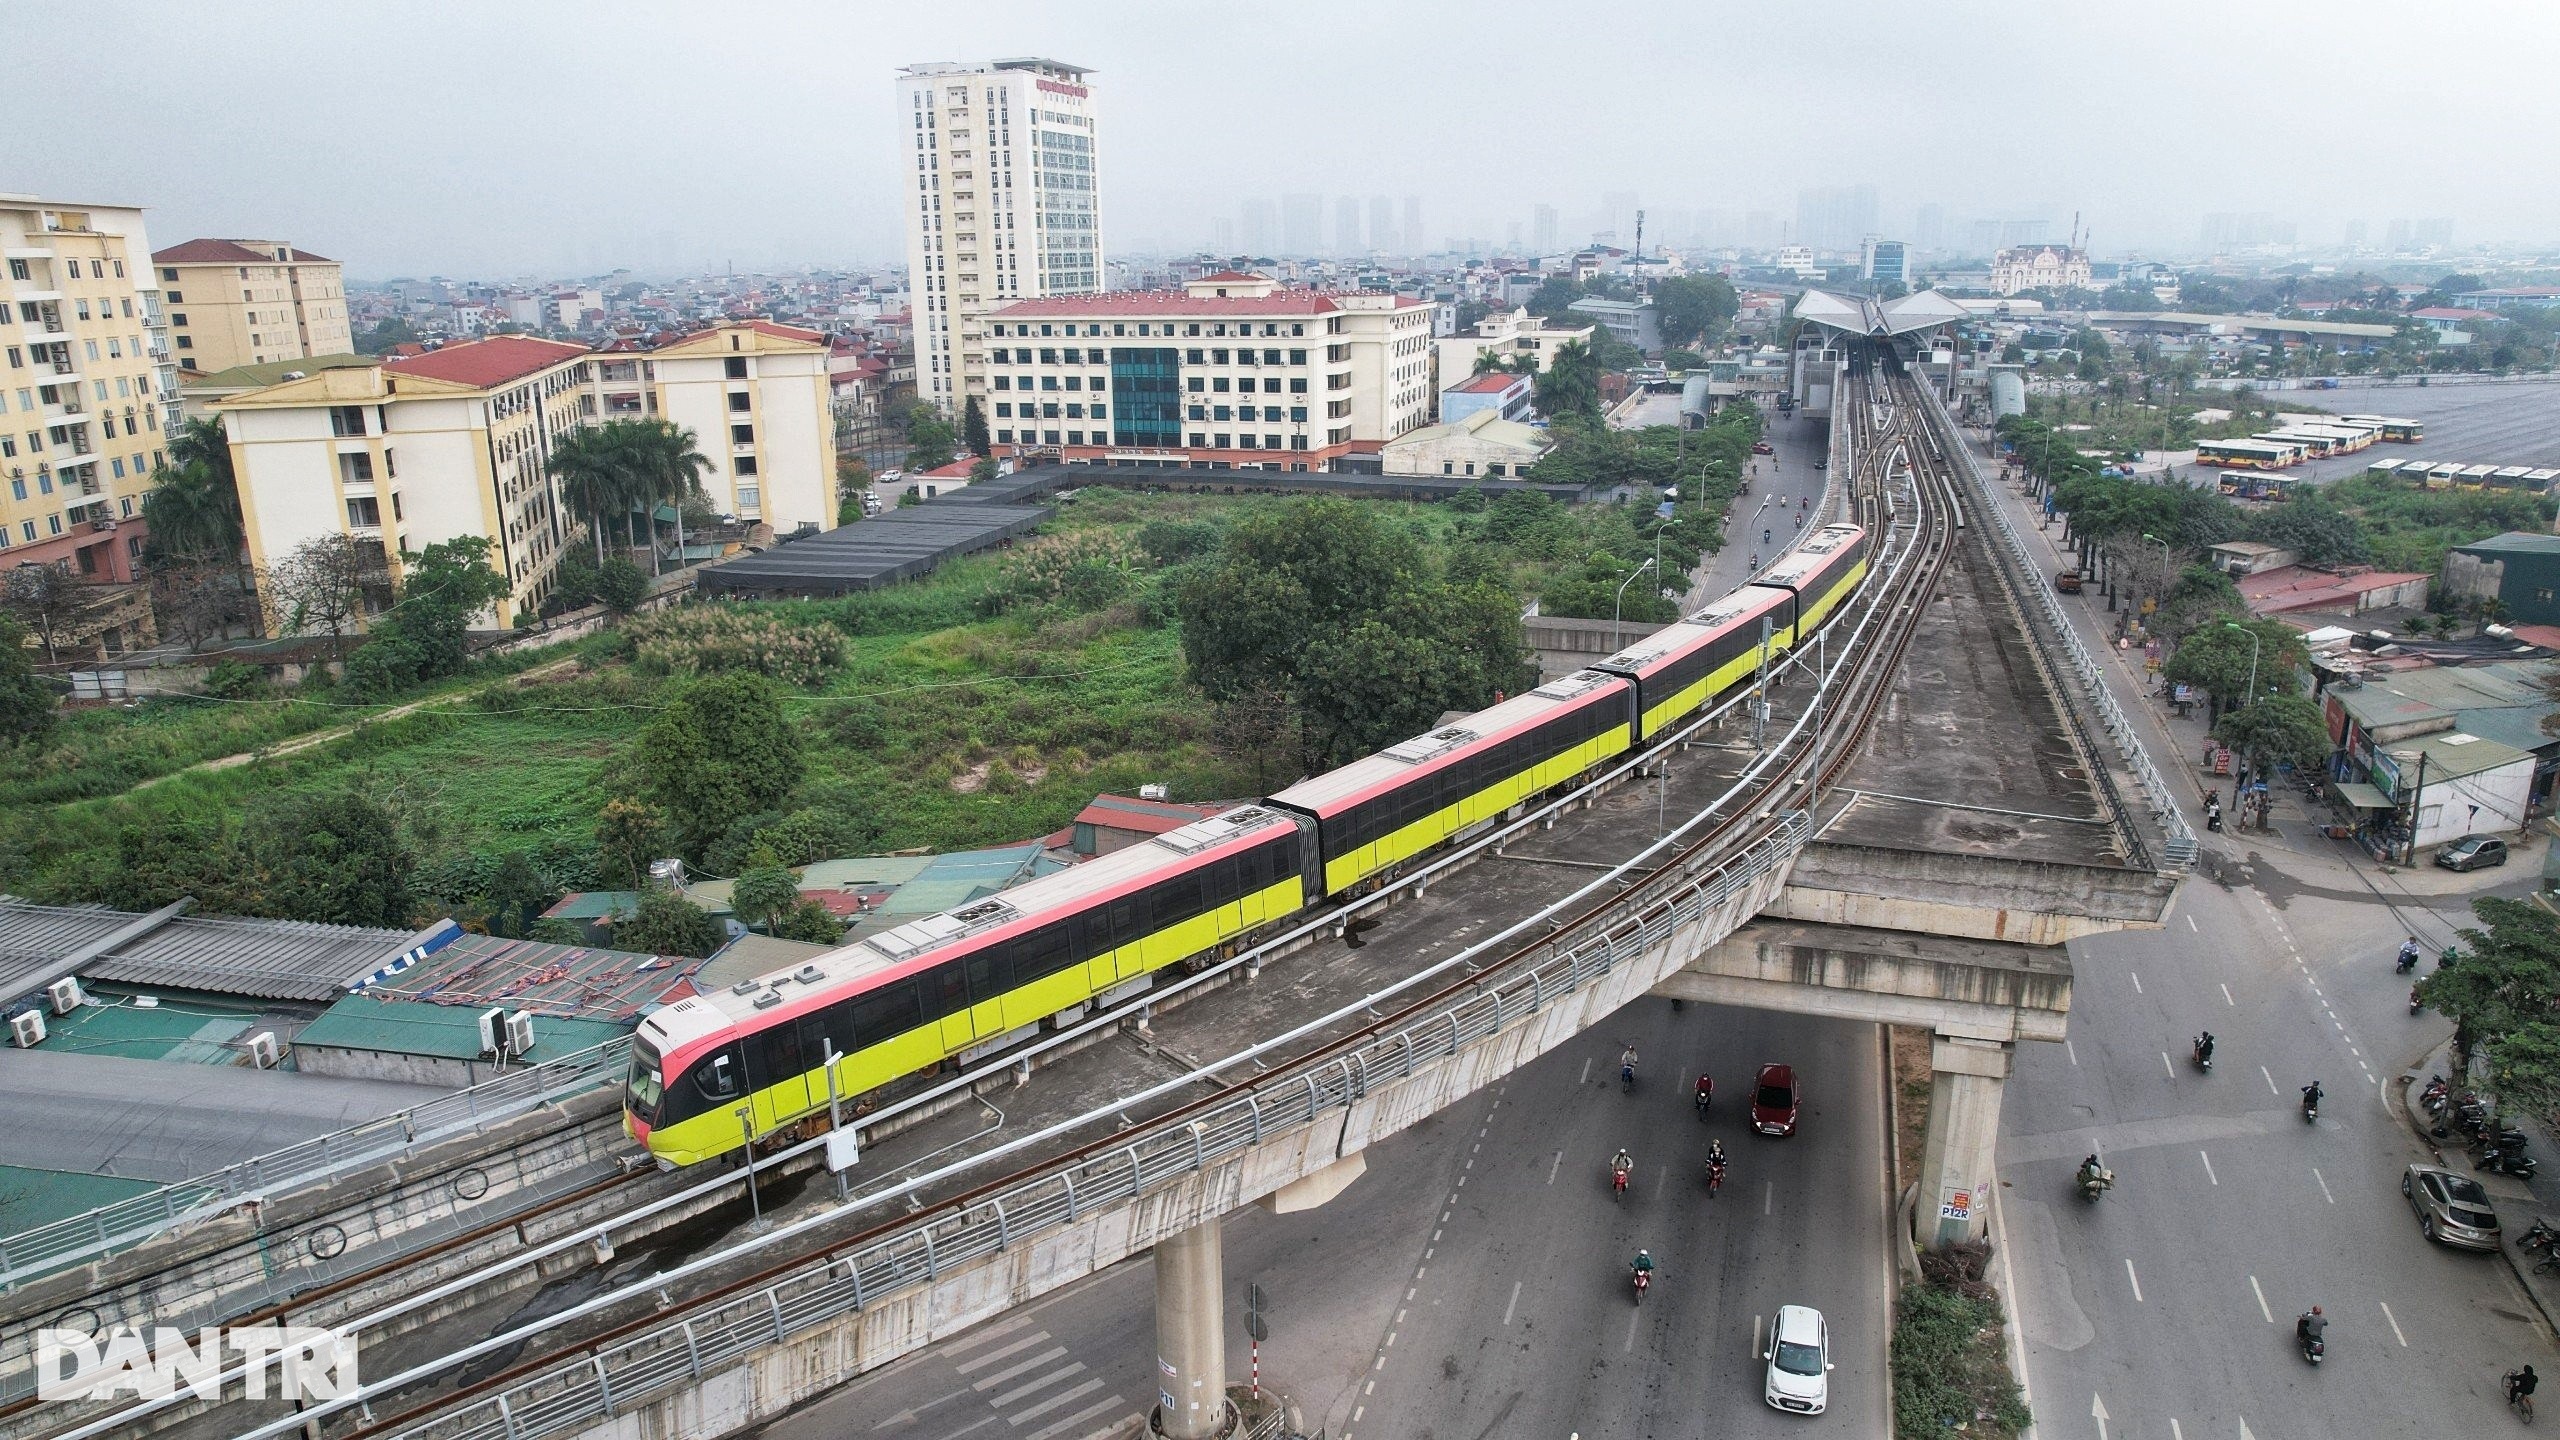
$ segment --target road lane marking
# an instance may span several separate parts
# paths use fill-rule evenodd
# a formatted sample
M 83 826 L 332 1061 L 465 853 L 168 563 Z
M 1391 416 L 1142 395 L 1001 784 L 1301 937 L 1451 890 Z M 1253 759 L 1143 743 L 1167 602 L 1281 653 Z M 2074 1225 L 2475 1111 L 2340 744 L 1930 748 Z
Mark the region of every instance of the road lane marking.
M 2193 915 L 2189 914 L 2185 918 L 2192 932 L 2200 933 L 2197 923 Z
M 1030 1398 L 1034 1393 L 1087 1371 L 1087 1367 L 1079 1362 L 1073 1362 L 1052 1372 L 1037 1377 L 1011 1390 L 990 1399 L 988 1403 L 1000 1410 L 1020 1401 Z M 982 1382 L 973 1389 L 987 1389 L 987 1382 Z
M 1510 1325 L 1514 1317 L 1518 1300 L 1522 1292 L 1523 1282 L 1516 1281 L 1502 1321 L 1503 1326 Z
M 1022 1329 L 1028 1320 L 1017 1318 L 1010 1322 L 992 1325 L 980 1332 L 950 1343 L 943 1348 L 946 1356 L 962 1353 Z M 1042 1332 L 1037 1338 L 1048 1338 L 1046 1332 Z
M 1759 1357 L 1763 1349 L 1762 1330 L 1763 1316 L 1755 1313 L 1754 1320 L 1752 1347 L 1752 1354 L 1755 1359 Z
M 1409 1287 L 1404 1300 L 1409 1304 L 1414 1298 L 1418 1291 L 1418 1287 Z
M 2281 1096 L 2281 1091 L 2276 1085 L 2266 1067 L 2262 1065 L 2261 1071 L 2270 1089 L 2271 1094 Z
M 1764 1182 L 1764 1215 L 1773 1214 L 1774 1198 L 1774 1181 Z
M 2168 1053 L 2164 1050 L 2160 1053 L 2164 1066 L 2164 1070 L 2168 1072 L 2170 1078 L 2174 1080 L 2177 1075 Z
M 1061 1408 L 1105 1388 L 1105 1381 L 1096 1378 L 1022 1411 L 1011 1414 L 1006 1417 L 1010 1424 L 1020 1426 L 1042 1414 Z M 1115 1398 L 1110 1404 L 1121 1403 Z
M 1564 1152 L 1560 1149 L 1556 1152 L 1551 1165 L 1551 1169 L 1547 1184 L 1551 1186 L 1556 1179 Z
M 1593 1060 L 1587 1056 L 1578 1084 L 1587 1084 L 1593 1064 Z
M 1400 1308 L 1397 1313 L 1394 1323 L 1399 1325 L 1404 1322 L 1408 1312 L 1405 1308 Z
M 2227 1005 L 2236 1007 L 2236 1002 L 2227 984 L 2220 984 L 2220 988 Z
M 1011 1380 L 1028 1371 L 1067 1358 L 1068 1352 L 1064 1346 L 1055 1346 L 972 1383 L 972 1390 L 984 1391 Z
M 2144 992 L 2139 977 L 2138 972 L 2128 971 L 2134 987 L 2139 995 Z
M 1079 1426 L 1088 1424 L 1116 1407 L 1128 1402 L 1115 1394 L 1096 1404 L 1024 1436 L 1024 1440 L 1051 1440 Z
M 2312 1172 L 2321 1189 L 2325 1199 L 2332 1204 L 2336 1203 L 2334 1197 L 2317 1167 L 2312 1167 Z
M 2172 1429 L 2172 1440 L 2183 1440 L 2183 1433 L 2179 1421 L 2173 1416 L 2169 1421 Z
M 1622 1351 L 1631 1353 L 1641 1319 L 1641 1308 L 1640 1303 L 1631 1308 L 1630 1321 L 1626 1338 L 1622 1346 Z
M 2257 1278 L 2252 1273 L 2249 1277 L 2249 1283 L 2266 1322 L 2270 1324 L 2274 1323 L 2272 1312 Z
M 2404 1348 L 2408 1348 L 2408 1342 L 2397 1323 L 2387 1302 L 2378 1302 L 2399 1344 Z
M 2214 1185 L 2218 1186 L 2218 1180 L 2211 1164 L 2209 1154 L 2200 1149 L 2199 1154 L 2207 1174 L 2209 1182 Z
M 2135 1300 L 2139 1303 L 2143 1302 L 2142 1292 L 2132 1260 L 2128 1256 L 2125 1260 L 2125 1265 Z
M 2076 1057 L 2076 1050 L 2069 1039 L 2066 1039 L 2066 1051 L 2072 1065 L 2077 1067 L 2079 1063 Z
M 954 1365 L 954 1369 L 964 1374 L 1018 1353 L 1033 1346 L 1053 1340 L 1051 1334 L 1044 1330 L 1035 1333 L 1029 1337 L 961 1364 Z

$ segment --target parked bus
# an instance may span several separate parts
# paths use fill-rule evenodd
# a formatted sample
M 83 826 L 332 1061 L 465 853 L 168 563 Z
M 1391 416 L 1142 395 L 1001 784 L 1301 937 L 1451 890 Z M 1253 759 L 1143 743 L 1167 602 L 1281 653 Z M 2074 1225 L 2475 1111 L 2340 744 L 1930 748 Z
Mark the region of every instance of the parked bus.
M 2459 463 L 2445 462 L 2429 465 L 2425 471 L 2425 487 L 2431 489 L 2444 489 L 2450 487 L 2463 468 Z
M 2536 468 L 2528 471 L 2522 482 L 2525 489 L 2537 494 L 2550 493 L 2555 481 L 2560 481 L 2560 468 Z
M 2254 501 L 2280 501 L 2290 497 L 2296 483 L 2289 477 L 2262 471 L 2223 471 L 2217 478 L 2217 492 L 2232 499 Z
M 2421 421 L 2370 415 L 2347 415 L 2339 418 L 2347 423 L 2374 427 L 2384 440 L 2399 443 L 2416 443 L 2424 439 L 2424 428 Z
M 2383 477 L 2394 476 L 2406 466 L 2415 466 L 2418 462 L 2395 459 L 2387 459 L 2370 463 L 2365 473 L 2370 476 Z
M 2369 448 L 2378 438 L 2380 432 L 2370 427 L 2340 423 L 2324 422 L 2301 423 L 2285 427 L 2285 433 L 2322 436 L 2333 441 L 2333 453 L 2349 453 Z
M 2496 490 L 2516 490 L 2522 488 L 2527 478 L 2532 472 L 2531 467 L 2521 466 L 2509 466 L 2496 469 L 2486 480 L 2485 488 Z
M 2461 467 L 2453 482 L 2458 488 L 2475 489 L 2482 488 L 2497 467 L 2484 464 L 2474 464 Z
M 2197 448 L 2197 464 L 2259 469 L 2283 468 L 2301 462 L 2304 452 L 2298 443 L 2248 439 L 2203 441 Z
M 2333 437 L 2306 431 L 2289 429 L 2281 431 L 2259 433 L 2252 438 L 2276 444 L 2290 444 L 2300 446 L 2306 459 L 2324 459 L 2337 450 L 2339 444 Z

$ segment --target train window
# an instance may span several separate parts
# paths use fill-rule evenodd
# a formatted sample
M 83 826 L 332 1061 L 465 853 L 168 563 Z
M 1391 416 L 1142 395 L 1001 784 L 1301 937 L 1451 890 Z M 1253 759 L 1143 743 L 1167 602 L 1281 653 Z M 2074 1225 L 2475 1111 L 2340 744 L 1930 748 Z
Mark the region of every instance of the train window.
M 864 1047 L 881 1043 L 915 1027 L 918 1023 L 917 994 L 911 981 L 894 981 L 856 999 L 853 1005 L 853 1016 L 857 1034 Z
M 926 1020 L 936 1020 L 965 1011 L 970 1006 L 964 967 L 957 962 L 943 964 L 918 977 L 917 982 L 923 993 Z
M 832 1043 L 834 1056 L 840 1057 L 846 1052 L 841 1044 L 834 1044 L 826 1026 L 826 1012 L 820 1011 L 802 1017 L 799 1021 L 801 1052 L 808 1067 L 814 1070 L 826 1064 Z
M 739 1074 L 730 1054 L 721 1052 L 708 1058 L 695 1068 L 694 1079 L 696 1087 L 705 1098 L 716 1101 L 734 1098 L 739 1092 Z
M 1114 946 L 1125 945 L 1141 937 L 1144 932 L 1140 921 L 1135 897 L 1114 903 L 1110 908 L 1109 929 Z
M 993 999 L 1014 987 L 1014 967 L 1006 956 L 990 948 L 971 955 L 966 962 L 967 983 L 971 995 L 976 1002 L 983 1003 Z
M 1067 926 L 1052 923 L 1022 939 L 1015 960 L 1017 980 L 1044 978 L 1067 969 L 1074 961 Z
M 763 1032 L 761 1058 L 764 1081 L 771 1083 L 798 1076 L 813 1066 L 804 1061 L 796 1022 L 786 1020 Z

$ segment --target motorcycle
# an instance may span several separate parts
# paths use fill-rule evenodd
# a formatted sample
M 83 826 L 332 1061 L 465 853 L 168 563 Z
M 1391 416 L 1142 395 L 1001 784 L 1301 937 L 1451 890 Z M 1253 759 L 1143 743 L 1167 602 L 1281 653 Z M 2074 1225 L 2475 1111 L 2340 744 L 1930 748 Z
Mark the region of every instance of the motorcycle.
M 2419 1014 L 2424 1007 L 2418 987 L 2413 986 L 2409 996 L 2409 1014 L 2413 1016 Z
M 2449 1086 L 2442 1075 L 2432 1075 L 2427 1086 L 2421 1091 L 2420 1106 L 2430 1115 L 2440 1115 L 2448 1102 Z
M 2396 973 L 2406 974 L 2414 970 L 2419 962 L 2419 953 L 2415 948 L 2405 947 L 2399 952 L 2395 967 Z
M 2297 1340 L 2304 1358 L 2315 1366 L 2321 1364 L 2325 1357 L 2325 1341 L 2323 1336 L 2312 1331 L 2307 1324 L 2307 1315 L 2297 1321 Z
M 1719 1162 L 1710 1162 L 1707 1168 L 1707 1189 L 1710 1199 L 1714 1198 L 1720 1191 L 1724 1176 L 1725 1166 Z
M 1702 1122 L 1708 1118 L 1712 1099 L 1712 1084 L 1695 1091 L 1695 1106 L 1699 1117 Z
M 1629 1182 L 1629 1172 L 1626 1168 L 1613 1167 L 1612 1174 L 1613 1202 L 1621 1201 L 1628 1188 Z
M 2213 1059 L 2211 1053 L 2207 1051 L 2200 1040 L 2193 1044 L 2191 1051 L 2193 1061 L 2200 1070 L 2209 1074 L 2213 1067 Z
M 1633 1285 L 1634 1303 L 1639 1307 L 1649 1287 L 1651 1271 L 1638 1269 L 1633 1272 Z
M 2078 1184 L 2083 1201 L 2094 1204 L 2100 1196 L 2112 1187 L 2113 1179 L 2112 1171 L 2102 1167 L 2093 1173 L 2085 1169 L 2078 1173 Z
M 2318 1116 L 2319 1100 L 2311 1095 L 2306 1093 L 2303 1098 L 2302 1105 L 2304 1119 L 2306 1123 L 2316 1123 Z
M 2560 1241 L 2560 1230 L 2555 1230 L 2546 1219 L 2538 1218 L 2517 1243 L 2519 1250 L 2529 1252 L 2546 1248 Z
M 2493 1147 L 2482 1153 L 2477 1162 L 2478 1168 L 2485 1172 L 2506 1174 L 2521 1179 L 2528 1179 L 2538 1170 L 2538 1163 L 2520 1148 Z

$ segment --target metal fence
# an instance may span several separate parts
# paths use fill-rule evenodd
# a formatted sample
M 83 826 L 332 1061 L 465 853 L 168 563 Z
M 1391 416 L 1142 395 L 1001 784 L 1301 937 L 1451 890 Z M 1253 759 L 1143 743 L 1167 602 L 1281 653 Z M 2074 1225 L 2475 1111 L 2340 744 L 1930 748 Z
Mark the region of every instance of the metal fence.
M 1375 1089 L 1476 1046 L 1605 978 L 1728 906 L 1749 887 L 1782 870 L 1812 837 L 1811 816 L 1791 810 L 1765 835 L 1722 860 L 1651 878 L 1619 902 L 1634 914 L 1617 930 L 1481 976 L 1472 990 L 1343 1054 L 1277 1070 L 1213 1109 L 1140 1128 L 1111 1149 L 1062 1166 L 959 1209 L 927 1215 L 850 1253 L 813 1261 L 767 1287 L 651 1329 L 397 1433 L 398 1440 L 541 1440 L 612 1416 L 667 1387 L 694 1382 L 914 1286 L 1072 1224 L 1101 1207 L 1132 1202 L 1356 1104 Z M 306 1416 L 273 1421 L 243 1436 L 253 1440 L 299 1428 Z M 423 1380 L 463 1356 L 457 1354 L 412 1373 Z
M 181 1225 L 231 1209 L 248 1198 L 285 1194 L 399 1156 L 416 1146 L 470 1132 L 565 1097 L 620 1080 L 628 1066 L 629 1037 L 619 1037 L 587 1050 L 519 1070 L 407 1109 L 256 1157 L 194 1179 L 177 1182 L 0 1240 L 0 1291 L 145 1241 Z
M 1929 386 L 1921 388 L 1949 440 L 1979 503 L 1975 509 L 1992 522 L 2020 576 L 2023 602 L 2036 610 L 2056 640 L 2046 649 L 2082 690 L 2142 791 L 2164 835 L 2163 858 L 2166 865 L 2183 870 L 2195 864 L 2198 843 L 2175 803 L 2174 795 L 2114 697 L 2097 662 L 2082 643 L 2025 542 L 1944 405 Z

